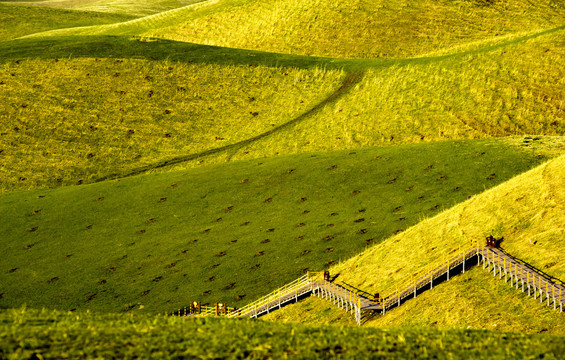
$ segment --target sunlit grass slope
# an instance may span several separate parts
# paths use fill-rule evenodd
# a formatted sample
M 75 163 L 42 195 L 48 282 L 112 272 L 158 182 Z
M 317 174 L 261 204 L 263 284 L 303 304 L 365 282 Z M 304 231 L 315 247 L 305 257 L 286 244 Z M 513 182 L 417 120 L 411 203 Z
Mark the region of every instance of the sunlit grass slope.
M 508 253 L 524 261 L 544 273 L 561 281 L 565 280 L 564 242 L 565 226 L 565 157 L 562 156 L 468 200 L 437 216 L 423 221 L 410 229 L 368 249 L 364 252 L 330 269 L 338 277 L 336 281 L 351 284 L 371 293 L 383 293 L 398 282 L 409 278 L 442 257 L 452 249 L 468 244 L 471 239 L 481 239 L 490 234 L 504 239 L 501 245 Z M 468 326 L 482 328 L 523 331 L 547 331 L 564 332 L 563 315 L 548 308 L 479 269 L 475 269 L 462 276 L 455 277 L 451 280 L 391 311 L 383 317 L 378 316 L 367 324 L 382 326 L 428 325 L 446 327 Z M 306 319 L 300 313 L 310 306 L 314 318 L 322 319 L 321 313 L 330 311 L 325 306 L 311 300 L 310 304 L 298 305 L 286 315 L 274 315 L 275 318 Z
M 524 134 L 565 135 L 565 63 L 565 29 L 549 34 L 488 51 L 411 61 L 398 61 L 390 66 L 376 66 L 368 70 L 361 83 L 337 101 L 306 121 L 289 130 L 258 142 L 248 150 L 252 154 L 260 149 L 265 156 L 286 149 L 298 148 L 311 151 L 431 141 L 459 138 L 477 138 Z M 239 154 L 233 158 L 245 158 Z
M 248 358 L 275 359 L 288 357 L 326 359 L 338 357 L 344 359 L 375 358 L 388 358 L 392 357 L 418 359 L 476 359 L 488 355 L 490 359 L 515 358 L 559 358 L 565 351 L 565 341 L 563 336 L 549 335 L 536 335 L 470 330 L 445 330 L 405 328 L 388 328 L 384 329 L 349 327 L 276 324 L 250 320 L 199 319 L 154 317 L 140 315 L 77 313 L 17 309 L 0 312 L 0 355 L 4 358 L 100 358 L 194 358 L 235 359 Z
M 94 27 L 83 30 L 76 34 L 131 34 L 164 37 L 169 39 L 207 44 L 285 53 L 348 58 L 412 57 L 464 44 L 520 32 L 532 31 L 562 25 L 565 12 L 565 6 L 560 2 L 532 2 L 524 0 L 492 1 L 449 0 L 399 1 L 368 1 L 350 0 L 337 3 L 327 0 L 220 0 L 209 1 L 115 26 Z
M 308 70 L 241 65 L 237 66 L 129 59 L 81 59 L 12 61 L 0 67 L 0 145 L 1 191 L 25 188 L 48 187 L 86 182 L 112 174 L 119 174 L 181 155 L 193 154 L 239 142 L 266 132 L 300 115 L 324 99 L 342 84 L 343 71 Z
M 196 299 L 206 302 L 226 301 L 233 305 L 240 306 L 299 276 L 307 270 L 320 270 L 360 252 L 368 245 L 379 242 L 467 198 L 516 175 L 542 162 L 534 151 L 525 151 L 499 140 L 448 142 L 300 155 L 231 163 L 176 172 L 139 176 L 87 185 L 62 187 L 57 189 L 16 192 L 0 195 L 0 245 L 4 250 L 0 272 L 0 308 L 25 304 L 63 309 L 82 308 L 117 311 L 143 307 L 149 312 L 171 311 Z
M 16 1 L 21 4 L 43 6 L 56 8 L 75 9 L 86 11 L 91 11 L 130 15 L 137 16 L 145 16 L 193 4 L 203 0 L 43 0 L 41 1 Z
M 0 95 L 9 100 L 2 104 L 0 145 L 5 161 L 4 190 L 87 182 L 107 175 L 151 165 L 251 138 L 303 114 L 341 86 L 346 73 L 331 69 L 342 65 L 346 72 L 365 71 L 362 79 L 314 114 L 310 114 L 297 123 L 261 139 L 198 160 L 210 163 L 312 151 L 324 151 L 467 138 L 485 138 L 519 134 L 563 135 L 565 131 L 565 47 L 562 39 L 565 31 L 557 29 L 531 38 L 523 38 L 492 48 L 433 58 L 391 61 L 343 61 L 337 64 L 332 60 L 277 55 L 160 41 L 150 43 L 107 37 L 86 37 L 84 46 L 71 39 L 19 40 L 4 48 L 4 64 L 0 70 Z M 56 62 L 54 57 L 83 56 L 95 57 L 97 53 L 105 56 L 140 57 L 166 59 L 168 53 L 175 60 L 165 61 L 72 59 Z M 176 167 L 189 168 L 199 165 L 193 160 Z M 16 61 L 40 56 L 45 60 Z M 223 65 L 200 65 L 204 61 Z M 60 117 L 51 119 L 52 110 Z M 49 49 L 44 55 L 37 52 L 42 49 Z M 284 67 L 270 68 L 280 62 Z M 226 66 L 230 61 L 240 66 Z
M 131 19 L 131 16 L 96 12 L 90 11 L 74 11 L 58 9 L 40 8 L 31 6 L 15 5 L 12 3 L 0 3 L 0 41 L 7 41 L 22 36 L 54 29 L 68 28 L 122 22 Z

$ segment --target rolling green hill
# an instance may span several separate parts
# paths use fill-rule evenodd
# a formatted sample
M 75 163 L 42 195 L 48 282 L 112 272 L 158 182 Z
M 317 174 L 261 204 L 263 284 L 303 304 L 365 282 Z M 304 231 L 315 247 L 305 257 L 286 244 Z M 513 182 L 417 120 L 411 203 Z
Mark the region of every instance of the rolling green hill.
M 561 0 L 534 2 L 526 0 L 345 0 L 338 3 L 326 0 L 49 0 L 0 2 L 0 248 L 0 339 L 0 358 L 56 357 L 142 357 L 146 353 L 159 357 L 279 357 L 288 356 L 357 358 L 362 355 L 409 357 L 559 357 L 563 352 L 563 317 L 476 268 L 381 316 L 367 318 L 366 329 L 353 329 L 350 317 L 313 297 L 267 316 L 267 320 L 294 324 L 157 317 L 196 300 L 240 307 L 308 271 L 331 270 L 337 280 L 373 293 L 385 290 L 421 271 L 452 249 L 489 234 L 504 238 L 503 248 L 548 275 L 564 280 L 563 241 L 565 215 L 565 3 Z M 321 323 L 311 327 L 297 322 Z M 555 334 L 523 335 L 517 332 Z
M 433 218 L 427 219 L 407 230 L 330 269 L 332 273 L 338 275 L 337 282 L 343 282 L 362 289 L 370 293 L 381 292 L 427 267 L 451 249 L 468 244 L 471 239 L 482 239 L 489 234 L 504 239 L 501 245 L 508 253 L 553 278 L 561 281 L 565 280 L 565 262 L 563 258 L 565 223 L 565 156 L 556 159 L 472 198 Z M 447 328 L 465 326 L 506 331 L 542 332 L 549 331 L 563 334 L 565 330 L 562 314 L 534 300 L 480 269 L 474 269 L 452 279 L 390 311 L 384 316 L 377 315 L 366 323 L 370 326 L 429 326 Z M 327 304 L 314 300 L 291 306 L 276 314 L 270 315 L 271 319 L 296 321 L 313 319 L 322 322 L 329 320 L 322 315 L 336 310 L 328 308 Z M 341 315 L 336 321 L 347 316 Z
M 182 171 L 132 177 L 88 185 L 62 187 L 57 189 L 14 192 L 0 195 L 0 244 L 6 251 L 0 273 L 0 307 L 5 308 L 25 303 L 31 307 L 43 306 L 67 310 L 76 308 L 116 311 L 144 308 L 143 312 L 155 313 L 174 310 L 196 299 L 206 302 L 226 301 L 238 307 L 296 278 L 306 271 L 318 271 L 347 258 L 467 198 L 515 176 L 544 160 L 540 153 L 510 145 L 504 140 L 446 142 L 323 153 L 314 153 L 229 163 Z
M 58 9 L 41 8 L 30 6 L 15 5 L 11 3 L 4 3 L 0 2 L 0 42 L 11 40 L 23 36 L 39 32 L 47 31 L 53 29 L 69 28 L 102 24 L 117 23 L 129 20 L 131 16 L 107 13 L 64 10 Z

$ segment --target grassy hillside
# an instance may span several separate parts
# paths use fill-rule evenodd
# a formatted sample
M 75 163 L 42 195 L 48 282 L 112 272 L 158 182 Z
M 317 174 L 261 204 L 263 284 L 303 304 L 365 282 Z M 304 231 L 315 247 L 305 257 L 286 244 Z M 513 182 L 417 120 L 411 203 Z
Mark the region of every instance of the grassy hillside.
M 309 110 L 339 88 L 344 75 L 341 71 L 306 70 L 257 66 L 227 66 L 130 59 L 89 59 L 76 59 L 15 61 L 5 64 L 0 71 L 0 96 L 5 100 L 0 105 L 0 166 L 2 170 L 0 190 L 51 187 L 91 181 L 108 175 L 126 173 L 140 167 L 153 165 L 178 156 L 196 154 L 215 148 L 225 147 L 272 130 Z
M 126 21 L 132 18 L 131 16 L 96 12 L 90 11 L 75 11 L 58 9 L 40 8 L 31 6 L 15 5 L 12 3 L 0 3 L 0 42 L 6 41 L 30 34 L 56 29 L 115 23 Z
M 42 0 L 36 1 L 4 0 L 4 2 L 9 2 L 26 5 L 34 5 L 44 7 L 70 9 L 118 14 L 123 14 L 133 16 L 145 16 L 193 4 L 203 0 L 111 0 Z
M 490 359 L 516 358 L 559 358 L 565 351 L 565 340 L 563 336 L 547 335 L 528 335 L 515 333 L 467 330 L 443 330 L 407 328 L 388 328 L 382 329 L 349 327 L 290 325 L 247 320 L 231 321 L 215 319 L 192 319 L 118 315 L 114 314 L 101 315 L 85 312 L 71 313 L 18 309 L 0 312 L 0 335 L 4 339 L 0 346 L 0 356 L 15 359 L 37 357 L 106 358 L 110 357 L 129 358 L 137 357 L 227 359 L 254 358 L 278 358 L 293 357 L 326 359 L 338 357 L 346 359 L 395 357 L 402 358 L 427 359 L 431 357 L 439 359 L 475 359 L 487 354 Z
M 352 58 L 370 58 L 413 57 L 461 45 L 489 39 L 563 25 L 564 5 L 558 2 L 534 3 L 526 0 L 496 1 L 433 1 L 365 1 L 349 0 L 337 4 L 328 0 L 271 0 L 265 1 L 247 0 L 210 1 L 118 25 L 91 27 L 72 34 L 132 34 L 162 37 L 169 39 L 238 48 L 307 55 Z
M 318 270 L 359 253 L 368 245 L 377 243 L 483 190 L 511 178 L 543 161 L 533 151 L 524 151 L 501 140 L 450 142 L 299 155 L 224 164 L 177 172 L 139 176 L 87 185 L 0 194 L 0 243 L 6 252 L 0 273 L 0 307 L 5 308 L 24 304 L 63 309 L 82 308 L 116 311 L 142 307 L 152 313 L 174 310 L 195 299 L 205 302 L 225 301 L 240 306 L 299 276 L 307 270 Z
M 526 262 L 543 273 L 560 281 L 565 280 L 565 262 L 563 258 L 565 223 L 565 157 L 562 156 L 471 199 L 435 217 L 423 221 L 410 229 L 368 249 L 361 254 L 333 267 L 331 271 L 338 276 L 337 281 L 353 285 L 371 293 L 384 293 L 396 283 L 417 273 L 455 247 L 466 244 L 472 239 L 481 239 L 490 234 L 503 239 L 502 246 L 508 253 Z M 494 329 L 528 331 L 552 331 L 564 333 L 563 315 L 539 304 L 481 270 L 477 269 L 437 287 L 393 310 L 383 317 L 378 316 L 367 324 L 378 326 L 435 325 L 443 327 L 466 326 Z M 300 304 L 286 316 L 282 314 L 274 318 L 303 319 L 300 313 L 312 305 Z M 312 313 L 325 310 L 319 304 L 315 304 Z
M 565 96 L 561 90 L 565 84 L 565 48 L 562 40 L 565 30 L 556 29 L 531 37 L 521 38 L 491 47 L 453 55 L 411 60 L 367 61 L 335 61 L 215 48 L 162 41 L 147 43 L 123 38 L 95 37 L 82 41 L 63 39 L 17 41 L 4 48 L 4 65 L 0 70 L 0 94 L 8 100 L 1 111 L 4 156 L 10 156 L 10 167 L 5 171 L 4 190 L 86 182 L 109 175 L 157 165 L 180 156 L 189 157 L 200 152 L 251 139 L 272 129 L 278 129 L 267 137 L 248 142 L 243 146 L 226 149 L 200 160 L 210 163 L 312 151 L 325 151 L 468 138 L 480 138 L 530 134 L 565 135 Z M 358 84 L 351 83 L 315 112 L 307 112 L 344 85 L 345 73 L 333 69 L 337 66 L 350 73 L 363 73 Z M 65 124 L 54 137 L 49 114 L 55 110 Z M 71 59 L 54 63 L 55 59 L 70 56 L 112 56 L 120 60 Z M 176 167 L 182 169 L 199 165 L 194 158 Z M 293 121 L 299 117 L 300 121 L 281 129 L 276 126 Z M 195 64 L 201 62 L 219 62 L 221 66 Z M 127 59 L 140 56 L 150 61 Z M 42 60 L 20 61 L 39 56 Z M 98 131 L 83 131 L 90 126 Z M 49 96 L 37 96 L 49 90 Z M 136 132 L 129 138 L 128 131 Z

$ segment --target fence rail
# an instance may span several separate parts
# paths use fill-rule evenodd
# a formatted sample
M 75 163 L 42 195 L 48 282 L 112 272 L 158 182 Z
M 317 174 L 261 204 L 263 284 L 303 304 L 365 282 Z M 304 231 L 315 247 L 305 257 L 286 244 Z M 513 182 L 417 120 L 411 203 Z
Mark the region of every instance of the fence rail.
M 195 314 L 192 305 L 188 312 L 186 308 L 176 311 L 174 315 L 207 316 L 246 317 L 255 318 L 280 308 L 288 303 L 296 302 L 301 298 L 308 295 L 314 295 L 331 302 L 338 307 L 353 315 L 357 323 L 361 324 L 363 311 L 377 311 L 383 314 L 392 307 L 400 306 L 402 302 L 410 298 L 415 298 L 419 292 L 434 288 L 434 284 L 444 276 L 448 281 L 455 270 L 460 267 L 463 274 L 470 266 L 474 265 L 473 259 L 486 270 L 504 279 L 517 289 L 521 286 L 522 292 L 528 291 L 529 297 L 532 291 L 535 299 L 539 298 L 541 303 L 544 299 L 549 307 L 553 303 L 553 308 L 562 311 L 565 300 L 565 287 L 549 279 L 528 266 L 509 256 L 495 246 L 482 246 L 477 242 L 472 242 L 467 249 L 452 249 L 441 259 L 383 292 L 383 296 L 377 295 L 375 299 L 370 299 L 331 281 L 327 278 L 323 279 L 320 272 L 310 272 L 239 309 L 229 308 L 224 304 L 218 304 L 214 307 L 206 306 L 198 306 L 198 310 Z

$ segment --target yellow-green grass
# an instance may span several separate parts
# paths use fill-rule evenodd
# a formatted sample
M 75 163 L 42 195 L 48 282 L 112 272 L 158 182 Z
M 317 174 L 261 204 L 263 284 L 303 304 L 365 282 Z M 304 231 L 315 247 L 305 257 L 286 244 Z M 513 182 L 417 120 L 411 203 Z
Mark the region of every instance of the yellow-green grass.
M 488 40 L 519 32 L 538 30 L 563 24 L 564 6 L 559 2 L 544 3 L 521 0 L 510 0 L 502 2 L 454 1 L 383 1 L 344 1 L 337 4 L 328 0 L 220 0 L 210 1 L 114 26 L 102 26 L 86 28 L 74 34 L 132 34 L 163 37 L 169 39 L 214 45 L 295 54 L 349 58 L 412 57 L 481 40 Z
M 15 5 L 12 3 L 0 3 L 0 42 L 39 32 L 47 31 L 53 29 L 70 28 L 75 27 L 122 22 L 131 19 L 131 16 L 96 12 L 90 11 L 75 11 L 59 9 L 40 8 L 32 6 Z
M 209 319 L 117 314 L 102 314 L 86 312 L 62 312 L 19 308 L 0 312 L 0 356 L 7 359 L 54 358 L 150 358 L 169 359 L 188 358 L 211 359 L 271 359 L 288 358 L 325 359 L 395 358 L 428 359 L 475 359 L 487 356 L 491 359 L 526 358 L 560 359 L 565 349 L 565 337 L 551 334 L 523 334 L 494 331 L 456 330 L 443 330 L 420 328 L 387 328 L 383 329 L 342 326 L 291 325 L 249 320 Z
M 0 90 L 9 101 L 4 104 L 2 147 L 17 147 L 18 158 L 7 167 L 3 190 L 41 186 L 55 186 L 58 178 L 65 184 L 88 181 L 111 174 L 147 166 L 247 139 L 302 115 L 340 86 L 345 72 L 330 70 L 336 66 L 352 71 L 366 71 L 361 81 L 314 113 L 309 114 L 293 125 L 238 148 L 232 148 L 199 160 L 208 163 L 285 154 L 466 138 L 482 138 L 521 134 L 561 135 L 565 133 L 565 100 L 563 91 L 565 72 L 564 30 L 557 29 L 535 37 L 519 39 L 493 48 L 425 59 L 365 62 L 347 61 L 336 63 L 331 59 L 292 57 L 191 45 L 165 41 L 147 43 L 121 38 L 87 37 L 83 48 L 79 39 L 21 40 L 6 48 Z M 204 81 L 207 71 L 226 77 L 221 100 L 206 95 L 199 102 L 190 104 L 191 113 L 208 116 L 226 131 L 216 134 L 203 127 L 194 142 L 194 129 L 180 126 L 187 112 L 187 98 L 201 94 L 215 94 L 218 88 Z M 124 58 L 141 56 L 176 59 L 165 63 L 130 60 L 120 63 L 115 60 L 72 59 L 57 63 L 47 59 L 13 63 L 17 59 L 39 56 L 38 51 L 49 47 L 51 56 L 86 56 L 122 54 Z M 65 117 L 66 135 L 77 140 L 73 142 L 51 136 L 50 112 L 55 108 Z M 173 126 L 178 133 L 170 138 L 159 138 L 152 129 Z M 235 63 L 243 66 L 211 66 L 176 64 L 180 61 Z M 192 85 L 193 94 L 181 94 L 178 90 L 191 75 L 201 80 Z M 130 139 L 124 138 L 133 120 L 147 119 L 137 126 L 145 128 Z M 12 131 L 17 123 L 35 125 L 26 137 Z M 108 131 L 84 132 L 84 123 L 95 121 L 94 126 Z M 152 149 L 133 139 L 144 131 Z M 52 163 L 43 151 L 65 160 L 47 169 Z M 267 67 L 282 63 L 284 68 L 248 67 L 263 62 Z M 176 166 L 186 168 L 197 166 L 196 160 Z M 26 164 L 30 161 L 39 166 L 32 172 Z M 249 95 L 245 85 L 263 96 Z M 54 151 L 44 148 L 48 142 L 56 144 Z M 100 72 L 90 74 L 86 66 L 97 68 Z M 297 75 L 309 78 L 295 85 Z M 86 144 L 81 151 L 76 151 L 76 143 Z M 79 94 L 83 83 L 92 85 Z M 255 97 L 256 101 L 245 103 L 247 97 Z M 39 84 L 36 74 L 45 73 Z M 149 90 L 154 90 L 155 96 L 148 98 Z M 143 80 L 146 75 L 153 77 L 153 81 Z M 239 127 L 240 121 L 246 121 L 246 127 Z M 91 159 L 84 159 L 91 153 L 97 155 Z M 293 64 L 306 70 L 292 69 Z M 291 85 L 295 92 L 285 91 Z
M 510 254 L 560 281 L 565 279 L 564 243 L 565 223 L 565 156 L 562 156 L 470 199 L 435 217 L 427 219 L 397 235 L 332 268 L 331 272 L 338 276 L 337 281 L 347 283 L 371 293 L 380 293 L 386 296 L 387 292 L 424 269 L 438 263 L 450 250 L 468 246 L 472 240 L 481 240 L 490 234 L 503 239 L 501 246 Z M 420 325 L 436 323 L 442 326 L 451 327 L 462 325 L 474 327 L 495 328 L 495 324 L 505 330 L 511 330 L 515 325 L 517 330 L 540 331 L 544 328 L 563 333 L 563 315 L 534 304 L 534 299 L 528 299 L 518 291 L 503 283 L 496 285 L 497 280 L 486 280 L 491 275 L 477 274 L 478 270 L 472 270 L 467 275 L 456 278 L 393 310 L 387 316 L 368 322 L 375 325 Z M 299 308 L 290 312 L 290 319 L 297 319 L 296 314 L 301 312 Z M 514 321 L 519 317 L 518 312 L 525 315 L 517 325 Z
M 362 81 L 337 101 L 330 104 L 317 114 L 291 128 L 256 142 L 245 148 L 246 154 L 240 152 L 233 155 L 232 159 L 242 159 L 254 156 L 259 152 L 264 156 L 272 156 L 277 153 L 307 151 L 327 151 L 336 149 L 424 142 L 466 138 L 483 138 L 525 134 L 565 135 L 565 94 L 562 90 L 565 86 L 565 29 L 542 36 L 496 48 L 490 51 L 416 60 L 408 60 L 369 66 Z
M 298 277 L 308 270 L 318 271 L 361 252 L 370 244 L 377 243 L 441 211 L 539 164 L 538 153 L 509 145 L 502 139 L 446 142 L 295 155 L 220 164 L 181 171 L 130 177 L 119 180 L 47 190 L 18 191 L 0 195 L 0 245 L 4 251 L 0 271 L 0 307 L 28 306 L 66 309 L 79 308 L 106 311 L 129 310 L 143 305 L 144 311 L 154 313 L 175 310 L 196 299 L 205 303 L 224 302 L 239 307 Z
M 565 334 L 565 315 L 543 303 L 513 287 L 479 267 L 453 277 L 447 282 L 442 283 L 395 308 L 383 315 L 379 313 L 366 313 L 362 326 L 385 328 L 389 327 L 451 329 L 485 329 L 499 332 L 544 333 Z M 275 311 L 261 318 L 268 321 L 315 324 L 356 325 L 354 317 L 325 300 L 313 296 L 301 302 L 288 306 L 279 311 Z
M 145 16 L 193 4 L 203 0 L 112 0 L 41 0 L 39 1 L 14 1 L 20 4 L 42 6 L 56 8 L 73 9 L 85 11 L 90 11 L 119 14 L 125 14 L 135 16 Z
M 272 130 L 305 112 L 327 97 L 340 86 L 344 73 L 340 71 L 310 70 L 243 65 L 235 66 L 197 64 L 150 60 L 77 58 L 78 59 L 13 61 L 0 67 L 0 96 L 3 100 L 0 106 L 0 144 L 1 192 L 17 189 L 51 187 L 91 181 L 112 174 L 120 174 L 182 155 L 194 154 L 236 143 Z

